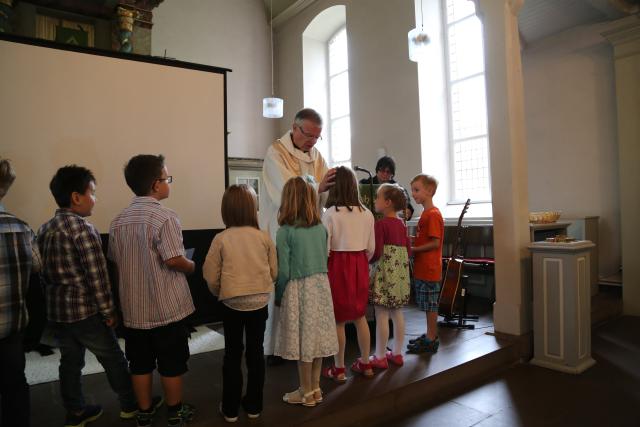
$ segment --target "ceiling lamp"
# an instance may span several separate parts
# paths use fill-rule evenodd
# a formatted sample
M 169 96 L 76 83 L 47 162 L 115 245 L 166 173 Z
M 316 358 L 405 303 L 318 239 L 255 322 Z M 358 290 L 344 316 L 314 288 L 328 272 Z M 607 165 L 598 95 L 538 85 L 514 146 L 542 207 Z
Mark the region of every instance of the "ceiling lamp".
M 409 58 L 411 61 L 418 62 L 426 58 L 427 46 L 430 42 L 430 38 L 424 30 L 423 0 L 421 0 L 421 24 L 420 28 L 415 28 L 408 33 Z
M 263 100 L 263 117 L 268 118 L 279 118 L 283 117 L 283 99 L 275 97 L 274 92 L 274 63 L 273 40 L 273 0 L 270 0 L 270 37 L 271 59 L 271 97 L 265 97 Z

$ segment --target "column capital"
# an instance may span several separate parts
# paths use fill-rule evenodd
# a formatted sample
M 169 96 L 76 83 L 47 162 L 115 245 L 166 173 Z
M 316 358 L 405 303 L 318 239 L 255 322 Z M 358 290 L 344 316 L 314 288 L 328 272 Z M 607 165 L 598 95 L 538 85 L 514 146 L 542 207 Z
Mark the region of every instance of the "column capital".
M 637 40 L 640 40 L 640 16 L 636 15 L 634 15 L 618 20 L 612 23 L 610 29 L 600 34 L 615 46 L 619 44 Z
M 495 6 L 495 4 L 502 2 L 506 6 L 508 6 L 508 9 L 514 17 L 518 15 L 523 5 L 525 0 L 468 0 L 474 2 L 476 7 L 476 14 L 479 16 L 483 15 L 488 5 Z

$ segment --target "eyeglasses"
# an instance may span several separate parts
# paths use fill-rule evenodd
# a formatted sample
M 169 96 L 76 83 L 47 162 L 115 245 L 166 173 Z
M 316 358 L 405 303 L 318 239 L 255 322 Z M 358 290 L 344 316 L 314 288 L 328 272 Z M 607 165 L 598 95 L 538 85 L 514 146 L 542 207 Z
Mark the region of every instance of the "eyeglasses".
M 173 177 L 171 176 L 167 176 L 166 178 L 162 178 L 155 180 L 158 181 L 165 181 L 169 184 L 171 184 L 173 180 Z
M 300 126 L 297 126 L 298 130 L 299 129 L 303 136 L 310 140 L 322 140 L 322 136 L 321 135 L 315 136 L 311 134 L 306 133 Z

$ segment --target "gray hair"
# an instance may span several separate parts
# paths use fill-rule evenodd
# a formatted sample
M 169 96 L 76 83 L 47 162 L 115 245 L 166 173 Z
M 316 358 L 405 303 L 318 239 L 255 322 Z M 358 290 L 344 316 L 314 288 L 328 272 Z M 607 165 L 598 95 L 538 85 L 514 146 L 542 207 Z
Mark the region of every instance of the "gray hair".
M 298 126 L 302 126 L 303 121 L 307 120 L 321 127 L 323 124 L 322 118 L 318 112 L 310 108 L 306 108 L 299 111 L 296 115 L 294 120 L 294 124 Z
M 15 172 L 9 160 L 5 159 L 0 159 L 0 199 L 2 199 L 7 193 L 10 187 L 13 183 L 16 177 Z

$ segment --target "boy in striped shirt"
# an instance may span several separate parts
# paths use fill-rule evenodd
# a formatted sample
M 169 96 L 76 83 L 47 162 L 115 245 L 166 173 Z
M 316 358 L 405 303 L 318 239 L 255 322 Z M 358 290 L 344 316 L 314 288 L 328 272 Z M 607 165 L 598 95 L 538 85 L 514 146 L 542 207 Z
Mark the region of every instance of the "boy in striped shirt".
M 153 371 L 157 368 L 160 375 L 168 411 L 168 426 L 180 426 L 191 420 L 194 410 L 192 406 L 182 402 L 182 376 L 187 370 L 187 362 L 189 357 L 188 332 L 184 319 L 195 310 L 185 275 L 193 273 L 196 264 L 185 257 L 181 226 L 175 212 L 161 205 L 160 201 L 169 197 L 172 178 L 169 174 L 162 155 L 137 155 L 129 160 L 124 171 L 127 184 L 135 194 L 131 204 L 116 217 L 110 225 L 108 256 L 117 266 L 119 281 L 119 292 L 124 324 L 127 328 L 125 335 L 126 351 L 139 408 L 137 421 L 139 426 L 151 425 L 156 406 L 151 394 Z

